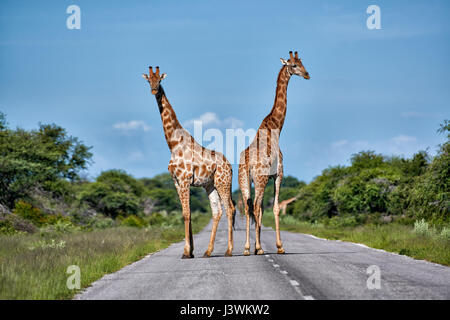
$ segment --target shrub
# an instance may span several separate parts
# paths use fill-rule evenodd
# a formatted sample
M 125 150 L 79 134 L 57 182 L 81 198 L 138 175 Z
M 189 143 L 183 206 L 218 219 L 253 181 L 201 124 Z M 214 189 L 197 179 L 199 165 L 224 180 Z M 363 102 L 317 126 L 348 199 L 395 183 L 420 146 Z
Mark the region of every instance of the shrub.
M 37 229 L 33 224 L 15 214 L 8 214 L 8 215 L 0 217 L 0 234 L 14 234 L 19 232 L 34 233 Z
M 429 227 L 429 224 L 424 220 L 426 219 L 421 219 L 423 220 L 417 221 L 414 224 L 414 233 L 419 234 L 417 235 L 427 236 L 431 235 L 431 231 Z
M 345 216 L 341 217 L 335 216 L 329 220 L 329 226 L 334 227 L 353 227 L 358 225 L 358 223 L 355 217 L 353 216 Z
M 47 221 L 45 216 L 41 211 L 40 209 L 34 207 L 30 204 L 23 201 L 18 201 L 15 206 L 13 213 L 16 214 L 24 219 L 31 221 L 34 225 L 40 226 L 46 223 Z
M 290 215 L 284 215 L 280 216 L 280 221 L 285 224 L 292 225 L 297 225 L 301 222 L 299 220 L 294 217 Z
M 41 228 L 40 232 L 41 236 L 44 236 L 56 233 L 70 233 L 82 230 L 79 226 L 75 226 L 74 224 L 69 221 L 65 221 L 61 220 L 52 225 L 48 225 L 45 227 Z
M 103 216 L 102 215 L 98 215 L 94 217 L 89 221 L 89 226 L 96 229 L 104 229 L 112 227 L 115 225 L 115 221 L 112 218 Z
M 69 218 L 65 217 L 60 214 L 46 214 L 39 209 L 26 202 L 22 201 L 18 201 L 15 206 L 13 213 L 31 222 L 35 225 L 39 227 L 46 225 L 50 225 L 55 224 L 61 221 L 66 222 L 70 222 Z
M 138 217 L 134 215 L 130 215 L 121 221 L 121 224 L 122 226 L 135 227 L 141 228 L 146 226 L 145 222 L 141 219 Z
M 445 227 L 441 230 L 440 237 L 441 237 L 445 239 L 446 239 L 450 240 L 450 229 L 449 227 Z
M 163 215 L 162 214 L 158 212 L 155 212 L 151 214 L 147 219 L 148 224 L 153 225 L 162 225 L 164 221 L 165 220 Z
M 7 235 L 12 235 L 16 233 L 17 232 L 13 226 L 11 222 L 4 217 L 0 218 L 0 234 Z

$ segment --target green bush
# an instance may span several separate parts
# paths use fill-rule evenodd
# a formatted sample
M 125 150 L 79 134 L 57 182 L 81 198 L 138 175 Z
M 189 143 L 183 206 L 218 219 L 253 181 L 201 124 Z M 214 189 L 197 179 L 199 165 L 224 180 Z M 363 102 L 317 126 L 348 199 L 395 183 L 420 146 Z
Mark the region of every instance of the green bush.
M 441 236 L 442 238 L 450 240 L 450 229 L 449 227 L 445 227 L 441 230 L 440 234 L 440 238 Z
M 416 221 L 414 224 L 414 233 L 415 233 L 422 236 L 429 236 L 432 234 L 432 230 L 429 228 L 429 224 L 423 219 L 419 221 Z
M 450 222 L 450 143 L 448 139 L 440 148 L 438 154 L 433 159 L 424 151 L 420 151 L 408 159 L 397 157 L 386 157 L 371 151 L 364 151 L 353 155 L 351 159 L 351 165 L 347 167 L 338 166 L 326 169 L 310 183 L 300 190 L 298 199 L 288 212 L 298 219 L 308 221 L 318 221 L 336 216 L 355 216 L 357 224 L 368 223 L 380 224 L 381 215 L 390 216 L 389 221 L 395 221 L 405 224 L 412 224 L 414 220 L 424 219 L 438 225 L 444 225 Z M 441 127 L 440 132 L 449 132 L 450 122 L 446 121 Z M 335 223 L 330 220 L 325 223 Z
M 26 220 L 15 214 L 8 214 L 4 216 L 0 216 L 0 234 L 4 234 L 8 235 L 13 234 L 25 232 L 28 233 L 34 233 L 37 229 L 32 223 Z
M 75 226 L 72 222 L 68 221 L 64 221 L 60 220 L 54 224 L 45 226 L 40 229 L 40 232 L 41 236 L 45 236 L 50 235 L 57 233 L 61 234 L 66 233 L 70 233 L 79 231 L 82 229 L 78 226 Z
M 18 233 L 17 232 L 13 225 L 11 221 L 10 221 L 5 218 L 0 218 L 0 236 L 1 234 L 6 235 L 12 235 L 16 233 Z
M 115 226 L 115 222 L 112 218 L 103 216 L 104 215 L 98 215 L 94 217 L 89 221 L 89 227 L 96 229 L 104 229 L 109 228 Z
M 165 218 L 161 213 L 157 212 L 154 212 L 146 219 L 149 225 L 162 225 L 165 220 Z
M 113 170 L 104 172 L 98 177 L 96 182 L 84 185 L 78 196 L 79 203 L 87 203 L 95 210 L 113 218 L 122 215 L 137 214 L 140 207 L 140 197 L 143 193 L 143 188 L 138 181 L 121 171 Z
M 140 218 L 134 215 L 129 215 L 129 216 L 125 218 L 121 221 L 121 225 L 124 226 L 141 228 L 146 226 L 146 223 Z
M 68 218 L 63 216 L 59 214 L 53 215 L 55 214 L 47 214 L 43 212 L 38 208 L 34 207 L 30 204 L 26 202 L 22 201 L 18 201 L 15 206 L 13 213 L 21 217 L 22 218 L 31 222 L 38 227 L 55 224 L 59 222 L 71 222 Z
M 353 227 L 357 225 L 358 225 L 358 223 L 355 216 L 345 216 L 341 217 L 335 216 L 330 219 L 328 225 L 331 227 Z
M 438 155 L 434 158 L 427 171 L 416 179 L 411 189 L 409 200 L 410 202 L 410 212 L 420 219 L 424 218 L 440 224 L 450 222 L 450 142 L 448 141 L 440 148 Z

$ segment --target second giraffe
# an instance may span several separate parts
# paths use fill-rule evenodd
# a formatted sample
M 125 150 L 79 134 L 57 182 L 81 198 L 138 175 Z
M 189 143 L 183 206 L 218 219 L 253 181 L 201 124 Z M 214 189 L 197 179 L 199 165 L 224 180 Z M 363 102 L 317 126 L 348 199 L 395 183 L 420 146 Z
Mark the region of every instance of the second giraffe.
M 260 240 L 262 217 L 262 204 L 264 191 L 269 179 L 273 177 L 275 186 L 275 195 L 273 207 L 273 211 L 275 219 L 276 233 L 276 244 L 279 254 L 283 254 L 285 251 L 282 245 L 280 234 L 279 221 L 279 194 L 283 173 L 282 153 L 279 147 L 279 137 L 284 121 L 286 115 L 287 97 L 287 88 L 291 75 L 301 76 L 305 79 L 310 79 L 309 75 L 298 56 L 297 52 L 293 55 L 291 50 L 289 60 L 280 59 L 283 65 L 278 75 L 276 92 L 274 104 L 270 113 L 265 117 L 260 126 L 252 143 L 240 155 L 238 178 L 240 187 L 242 194 L 246 217 L 246 240 L 244 250 L 244 255 L 250 255 L 249 224 L 250 215 L 253 215 L 255 222 L 256 244 L 255 242 L 255 254 L 259 255 L 264 254 Z M 255 198 L 253 204 L 250 195 L 251 185 L 252 179 L 255 187 Z

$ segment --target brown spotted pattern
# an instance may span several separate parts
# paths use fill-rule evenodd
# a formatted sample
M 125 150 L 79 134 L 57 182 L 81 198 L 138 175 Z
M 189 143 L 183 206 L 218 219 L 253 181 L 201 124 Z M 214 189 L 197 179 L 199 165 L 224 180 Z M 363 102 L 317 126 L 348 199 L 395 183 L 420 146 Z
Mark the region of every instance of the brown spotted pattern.
M 255 254 L 264 254 L 260 240 L 262 216 L 262 204 L 264 191 L 269 179 L 273 177 L 275 188 L 275 195 L 273 207 L 276 229 L 276 245 L 280 254 L 285 252 L 282 245 L 279 226 L 279 194 L 283 173 L 283 157 L 279 145 L 279 138 L 284 122 L 286 114 L 287 96 L 287 88 L 291 75 L 297 75 L 306 79 L 310 78 L 296 52 L 295 56 L 290 52 L 290 60 L 281 59 L 283 66 L 278 75 L 276 92 L 274 104 L 271 111 L 262 122 L 252 143 L 240 155 L 238 178 L 243 200 L 246 217 L 246 241 L 244 251 L 244 255 L 250 255 L 249 224 L 250 215 L 254 215 L 256 240 L 255 247 Z M 252 181 L 255 188 L 255 198 L 253 202 L 250 195 L 251 185 Z
M 203 187 L 207 193 L 211 204 L 213 222 L 210 241 L 204 257 L 210 257 L 213 250 L 217 227 L 222 214 L 222 206 L 225 208 L 228 220 L 228 246 L 225 256 L 231 256 L 233 248 L 233 224 L 235 209 L 231 197 L 232 169 L 231 165 L 222 153 L 207 149 L 197 143 L 194 139 L 180 124 L 173 109 L 168 100 L 160 83 L 166 75 L 159 73 L 159 67 L 156 67 L 156 73 L 149 67 L 149 75 L 144 74 L 143 77 L 149 82 L 152 93 L 156 98 L 160 113 L 166 140 L 171 153 L 171 159 L 167 168 L 172 176 L 182 207 L 183 216 L 185 223 L 185 246 L 182 258 L 192 258 L 194 248 L 190 216 L 190 186 Z

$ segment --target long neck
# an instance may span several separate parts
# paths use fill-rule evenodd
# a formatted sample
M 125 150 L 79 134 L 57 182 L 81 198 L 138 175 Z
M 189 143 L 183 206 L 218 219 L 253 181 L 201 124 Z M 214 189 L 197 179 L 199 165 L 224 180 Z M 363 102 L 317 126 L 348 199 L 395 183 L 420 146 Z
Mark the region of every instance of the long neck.
M 164 131 L 165 137 L 170 150 L 172 151 L 173 147 L 177 144 L 173 140 L 175 130 L 179 129 L 183 129 L 177 118 L 175 113 L 167 98 L 163 89 L 160 84 L 157 94 L 155 95 L 158 105 L 160 113 Z
M 288 83 L 290 79 L 290 75 L 288 71 L 286 66 L 283 66 L 280 71 L 278 75 L 277 82 L 276 93 L 273 107 L 271 111 L 266 117 L 263 122 L 265 126 L 271 129 L 277 129 L 281 130 L 283 126 L 286 114 L 287 98 L 287 89 Z

